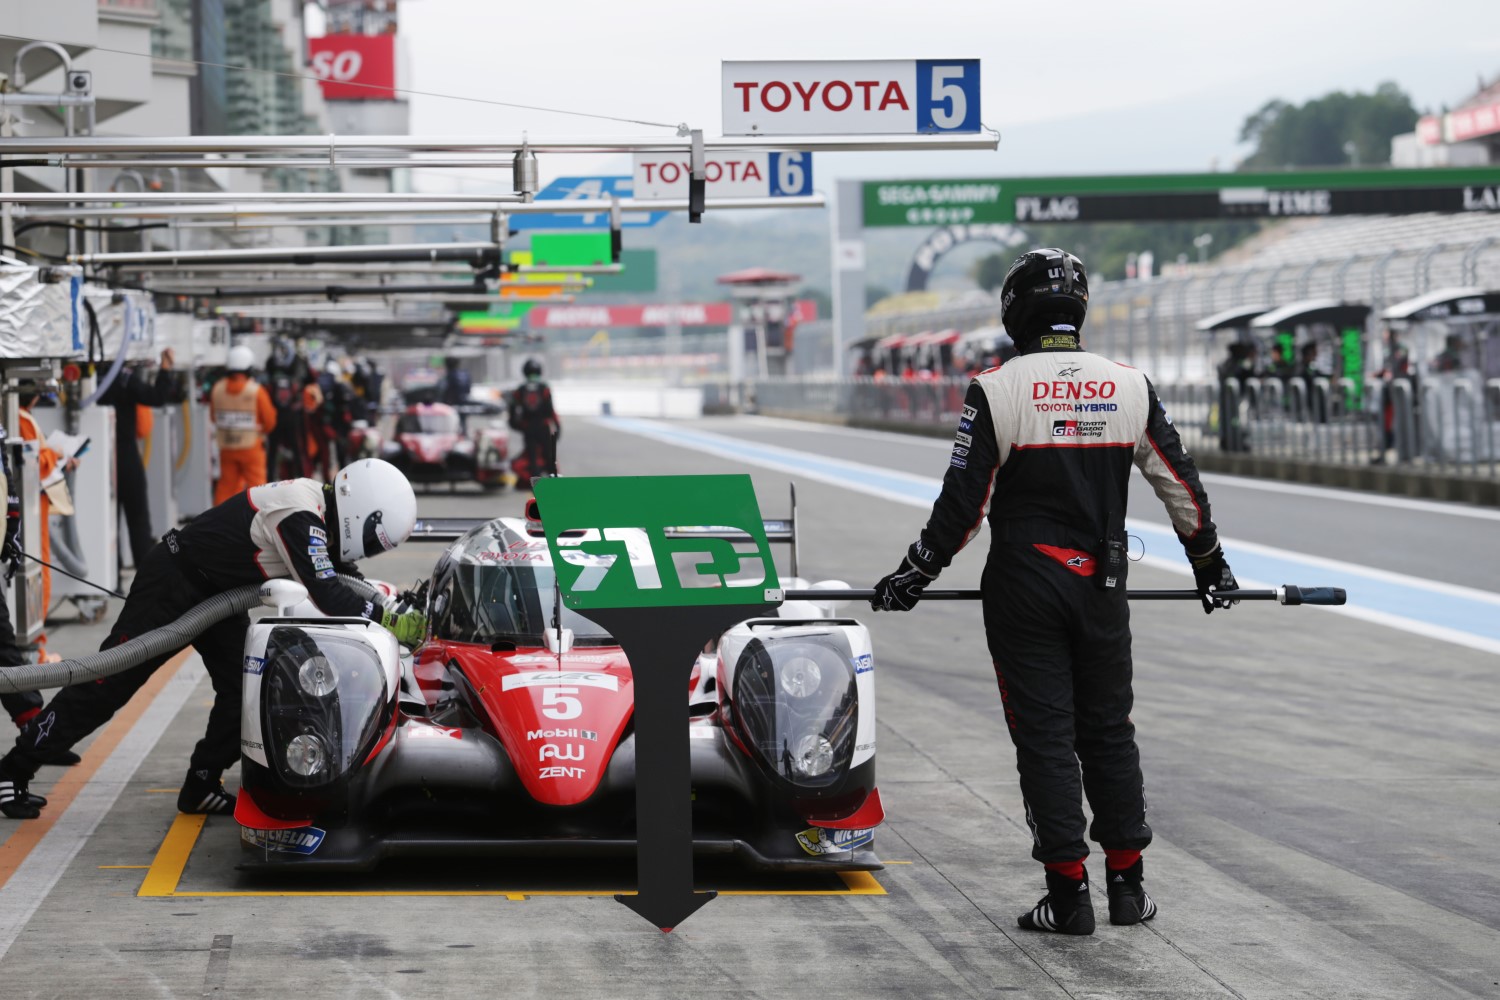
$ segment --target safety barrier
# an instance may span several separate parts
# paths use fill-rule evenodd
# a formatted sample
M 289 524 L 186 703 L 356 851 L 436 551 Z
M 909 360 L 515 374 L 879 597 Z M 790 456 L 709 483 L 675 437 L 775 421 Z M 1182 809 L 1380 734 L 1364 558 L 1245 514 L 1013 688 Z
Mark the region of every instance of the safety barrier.
M 1419 379 L 1251 378 L 1220 383 L 1169 383 L 1156 388 L 1188 450 L 1199 455 L 1251 456 L 1329 466 L 1383 466 L 1449 476 L 1500 480 L 1500 379 L 1483 380 L 1475 371 L 1427 375 Z M 950 435 L 959 418 L 967 382 L 963 379 L 900 380 L 862 378 L 791 378 L 709 386 L 709 398 L 731 409 L 874 426 L 942 436 Z

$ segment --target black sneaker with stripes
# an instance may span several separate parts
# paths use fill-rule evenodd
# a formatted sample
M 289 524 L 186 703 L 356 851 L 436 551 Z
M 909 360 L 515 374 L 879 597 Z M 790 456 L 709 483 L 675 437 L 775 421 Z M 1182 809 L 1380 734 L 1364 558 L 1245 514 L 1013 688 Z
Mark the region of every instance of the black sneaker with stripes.
M 1030 911 L 1018 916 L 1020 928 L 1081 936 L 1094 934 L 1095 917 L 1089 892 L 1089 885 L 1086 871 L 1083 880 L 1075 880 L 1051 871 L 1046 871 L 1047 894 Z
M 13 819 L 29 819 L 39 817 L 41 808 L 47 804 L 47 798 L 29 793 L 27 781 L 0 776 L 0 814 Z
M 1143 886 L 1143 863 L 1139 857 L 1130 868 L 1107 872 L 1107 886 L 1111 924 L 1124 926 L 1133 925 L 1152 919 L 1157 913 L 1156 905 Z
M 236 805 L 236 797 L 225 790 L 221 778 L 206 770 L 188 771 L 180 791 L 177 805 L 180 812 L 189 814 L 232 815 Z

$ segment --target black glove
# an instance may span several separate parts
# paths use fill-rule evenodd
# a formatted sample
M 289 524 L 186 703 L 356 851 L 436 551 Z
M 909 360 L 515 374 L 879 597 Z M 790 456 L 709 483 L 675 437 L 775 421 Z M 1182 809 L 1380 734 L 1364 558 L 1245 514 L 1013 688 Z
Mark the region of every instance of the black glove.
M 898 570 L 886 576 L 876 584 L 871 606 L 873 611 L 909 611 L 917 605 L 926 587 L 935 578 L 918 569 L 908 558 L 904 558 Z
M 1196 588 L 1206 614 L 1211 613 L 1215 607 L 1227 609 L 1237 604 L 1235 600 L 1213 596 L 1213 591 L 1238 590 L 1238 584 L 1223 554 L 1221 546 L 1217 545 L 1210 551 L 1201 555 L 1189 555 L 1195 579 Z

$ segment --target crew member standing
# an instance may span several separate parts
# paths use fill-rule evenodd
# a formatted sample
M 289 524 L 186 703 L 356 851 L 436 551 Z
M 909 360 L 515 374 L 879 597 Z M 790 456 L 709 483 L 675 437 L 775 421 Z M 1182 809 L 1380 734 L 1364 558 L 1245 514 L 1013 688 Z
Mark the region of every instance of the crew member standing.
M 1234 603 L 1214 593 L 1238 587 L 1221 551 L 1204 488 L 1150 382 L 1142 373 L 1081 350 L 1079 334 L 1087 309 L 1087 276 L 1076 256 L 1046 248 L 1018 256 L 1001 287 L 1002 321 L 1021 355 L 975 377 L 967 391 L 949 467 L 927 525 L 898 568 L 875 587 L 874 610 L 911 610 L 933 579 L 975 535 L 988 512 L 992 541 L 982 580 L 985 631 L 1016 756 L 1035 859 L 1044 864 L 1048 894 L 1018 921 L 1022 928 L 1083 935 L 1094 932 L 1081 793 L 1086 793 L 1095 818 L 1088 833 L 1104 848 L 1111 923 L 1132 924 L 1153 918 L 1157 908 L 1142 885 L 1141 852 L 1151 841 L 1131 709 L 1133 696 L 1124 524 L 1130 465 L 1139 467 L 1165 506 L 1191 564 L 1205 612 Z
M 416 520 L 416 500 L 408 480 L 389 463 L 367 458 L 344 468 L 330 485 L 306 479 L 275 482 L 244 491 L 198 516 L 187 527 L 169 532 L 142 562 L 120 615 L 100 649 L 108 649 L 172 623 L 211 596 L 271 578 L 288 577 L 301 583 L 316 606 L 328 616 L 369 618 L 390 630 L 401 643 L 414 648 L 426 634 L 426 618 L 420 611 L 397 613 L 361 595 L 338 577 L 338 573 L 356 575 L 352 562 L 393 548 L 408 538 Z M 178 647 L 116 675 L 62 689 L 18 735 L 13 749 L 0 760 L 0 812 L 11 818 L 36 818 L 40 808 L 26 788 L 47 754 L 70 747 L 106 722 L 162 664 L 188 643 L 185 639 Z M 196 744 L 178 799 L 178 810 L 188 813 L 232 814 L 236 798 L 222 788 L 222 773 L 239 759 L 243 647 L 250 620 L 244 612 L 216 623 L 191 640 L 212 680 L 215 696 L 204 737 Z
M 277 414 L 269 392 L 249 375 L 254 362 L 251 349 L 238 345 L 229 351 L 226 375 L 215 383 L 210 394 L 210 409 L 219 451 L 220 477 L 215 485 L 214 501 L 216 505 L 244 490 L 267 482 L 267 461 L 265 439 L 276 427 Z
M 7 585 L 13 580 L 22 558 L 16 541 L 20 526 L 20 501 L 10 477 L 5 430 L 0 426 L 0 489 L 5 495 L 7 503 L 3 545 L 0 560 L 4 565 Z M 18 648 L 6 595 L 0 591 L 0 668 L 26 665 L 29 661 Z M 40 695 L 36 692 L 0 693 L 0 705 L 19 729 L 38 714 L 43 703 Z M 67 763 L 76 763 L 78 759 L 74 756 Z
M 292 340 L 284 336 L 273 339 L 271 354 L 266 363 L 265 371 L 273 404 L 277 413 L 277 420 L 267 442 L 269 476 L 274 479 L 285 479 L 307 475 L 303 413 L 302 388 L 308 377 L 307 363 Z
M 62 455 L 48 445 L 29 409 L 41 398 L 34 395 L 22 399 L 22 406 L 19 412 L 19 428 L 22 439 L 33 443 L 37 449 L 39 482 L 45 482 L 57 468 Z M 41 616 L 45 625 L 45 617 L 51 610 L 52 579 L 49 565 L 51 561 L 50 524 L 52 509 L 52 498 L 48 491 L 44 489 L 39 491 L 38 527 L 41 564 L 40 572 L 42 592 Z M 37 637 L 36 644 L 44 661 L 46 657 L 47 634 L 44 629 Z M 69 459 L 66 468 L 76 467 L 76 459 Z
M 461 359 L 455 356 L 449 356 L 444 359 L 445 372 L 438 384 L 438 400 L 453 407 L 469 402 L 472 387 L 472 379 L 468 371 L 462 368 Z
M 521 432 L 523 440 L 523 460 L 526 480 L 543 475 L 557 475 L 556 446 L 560 433 L 560 422 L 554 408 L 550 388 L 542 380 L 542 365 L 534 359 L 528 359 L 523 366 L 524 381 L 512 394 L 509 419 L 510 427 Z
M 186 387 L 175 372 L 173 351 L 169 348 L 162 352 L 156 376 L 148 381 L 141 368 L 133 366 L 121 372 L 100 397 L 99 403 L 115 407 L 116 479 L 120 506 L 125 518 L 133 562 L 138 567 L 156 541 L 151 525 L 148 488 L 138 440 L 138 407 L 154 408 L 180 403 L 186 398 Z

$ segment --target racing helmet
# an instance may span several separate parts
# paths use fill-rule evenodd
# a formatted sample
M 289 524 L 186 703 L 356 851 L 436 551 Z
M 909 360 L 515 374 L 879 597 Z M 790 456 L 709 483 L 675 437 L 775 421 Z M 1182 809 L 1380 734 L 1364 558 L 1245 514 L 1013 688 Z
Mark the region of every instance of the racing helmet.
M 529 379 L 540 379 L 543 373 L 543 369 L 540 362 L 533 358 L 528 358 L 524 363 L 522 369 L 523 376 Z
M 249 347 L 241 345 L 230 348 L 226 363 L 227 370 L 232 373 L 247 373 L 254 365 L 254 355 Z
M 1023 348 L 1049 325 L 1064 324 L 1072 326 L 1075 332 L 1081 329 L 1087 311 L 1088 295 L 1087 275 L 1080 260 L 1069 252 L 1054 247 L 1023 252 L 1012 264 L 1001 287 L 1002 324 L 1018 348 Z
M 362 459 L 344 467 L 334 478 L 340 559 L 349 562 L 390 550 L 406 540 L 413 530 L 417 512 L 414 491 L 405 476 L 391 464 L 379 459 Z

